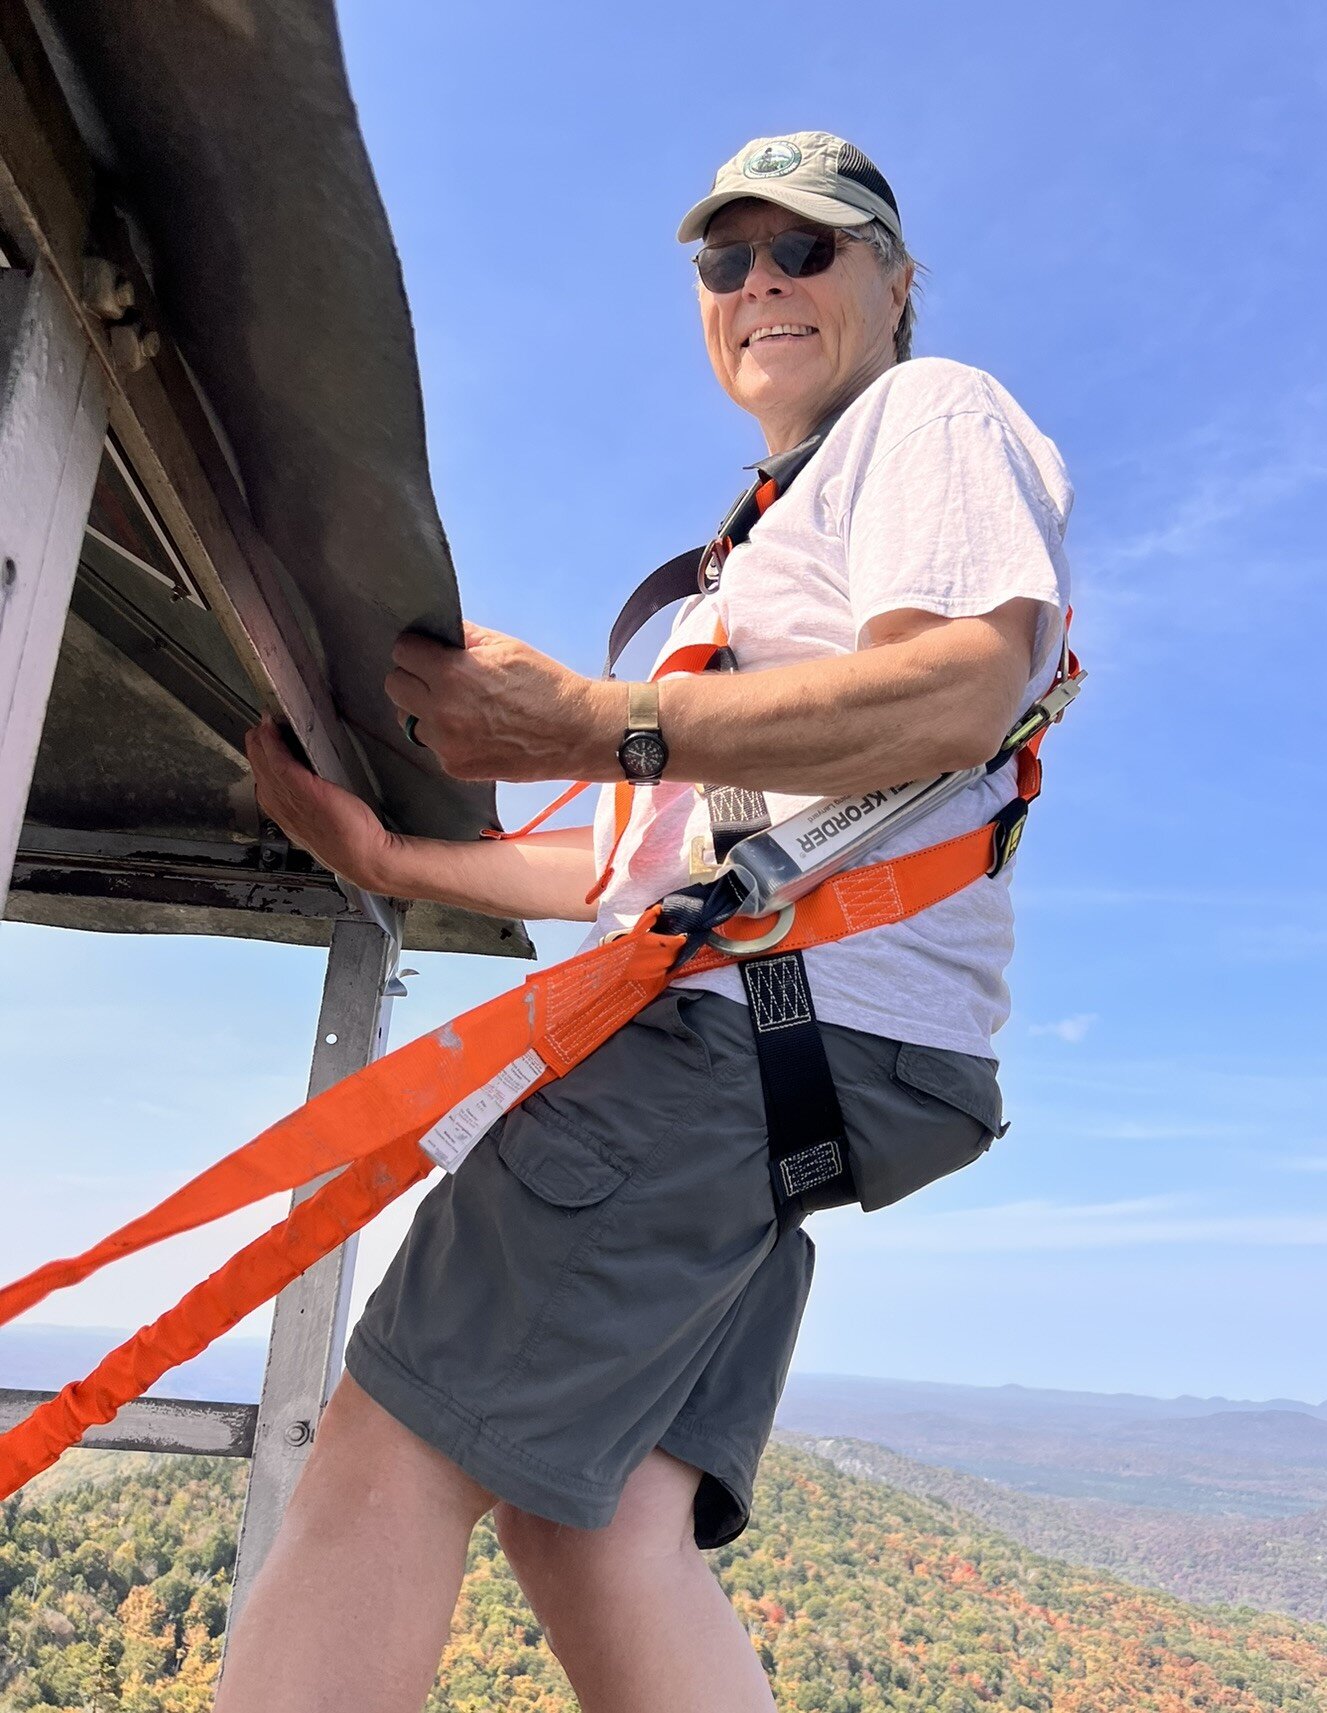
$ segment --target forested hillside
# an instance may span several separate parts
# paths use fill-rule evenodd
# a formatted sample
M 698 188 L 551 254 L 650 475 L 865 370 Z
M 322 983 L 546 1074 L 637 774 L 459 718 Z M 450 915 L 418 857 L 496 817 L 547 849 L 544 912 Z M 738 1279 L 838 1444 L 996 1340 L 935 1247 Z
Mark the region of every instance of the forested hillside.
M 768 1453 L 750 1531 L 711 1559 L 753 1637 L 782 1709 L 824 1713 L 975 1713 L 994 1707 L 1053 1713 L 1183 1713 L 1189 1709 L 1317 1713 L 1327 1706 L 1327 1629 L 1252 1611 L 1200 1608 L 1032 1553 L 935 1500 L 912 1497 L 783 1444 Z M 0 1561 L 0 1713 L 36 1707 L 140 1713 L 206 1713 L 215 1678 L 245 1466 L 201 1459 L 103 1459 L 83 1466 L 100 1479 L 69 1484 L 76 1461 L 4 1507 Z M 476 1534 L 453 1643 L 445 1657 L 429 1713 L 575 1713 L 574 1699 L 486 1526 Z
M 1090 1565 L 1193 1601 L 1244 1604 L 1320 1622 L 1327 1620 L 1327 1509 L 1321 1508 L 1287 1517 L 1220 1516 L 1133 1505 L 1030 1494 L 976 1476 L 919 1462 L 884 1447 L 859 1440 L 788 1434 L 783 1439 L 830 1460 L 846 1473 L 865 1476 L 917 1496 L 940 1499 L 1036 1551 L 1079 1565 Z

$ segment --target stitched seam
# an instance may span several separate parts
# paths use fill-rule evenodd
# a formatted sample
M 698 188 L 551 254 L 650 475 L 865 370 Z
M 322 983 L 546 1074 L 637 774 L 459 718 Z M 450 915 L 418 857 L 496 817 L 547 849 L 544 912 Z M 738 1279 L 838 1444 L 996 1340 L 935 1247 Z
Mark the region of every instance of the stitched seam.
M 630 1198 L 626 1193 L 631 1185 L 646 1177 L 663 1152 L 689 1121 L 685 1117 L 671 1125 L 650 1153 L 598 1204 L 592 1204 L 595 1216 L 587 1222 L 587 1228 L 563 1262 L 558 1276 L 546 1297 L 543 1311 L 533 1320 L 525 1338 L 494 1382 L 495 1398 L 528 1368 L 536 1343 L 580 1273 L 579 1264 L 588 1246 L 613 1222 L 615 1214 L 620 1220 L 622 1207 Z
M 594 1132 L 568 1119 L 552 1105 L 543 1089 L 532 1091 L 520 1105 L 529 1108 L 539 1097 L 543 1097 L 536 1109 L 541 1115 L 541 1121 L 546 1121 L 570 1140 L 584 1145 L 596 1153 L 600 1163 L 622 1172 L 631 1172 L 630 1161 Z
M 753 962 L 748 967 L 748 990 L 755 1013 L 757 1029 L 763 1034 L 812 1022 L 813 1014 L 799 958 L 795 956 Z

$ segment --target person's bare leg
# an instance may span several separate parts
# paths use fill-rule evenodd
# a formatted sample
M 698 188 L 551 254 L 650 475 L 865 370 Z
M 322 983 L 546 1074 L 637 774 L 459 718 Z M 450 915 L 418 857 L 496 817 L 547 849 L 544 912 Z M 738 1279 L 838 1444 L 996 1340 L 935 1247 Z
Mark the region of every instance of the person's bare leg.
M 694 1542 L 692 1505 L 700 1471 L 657 1449 L 631 1474 L 613 1522 L 602 1530 L 580 1530 L 552 1524 L 501 1501 L 493 1513 L 499 1541 L 577 1695 L 583 1713 L 772 1713 L 776 1703 L 748 1634 Z
M 454 1463 L 411 1434 L 345 1375 L 326 1409 L 310 1456 L 275 1542 L 228 1640 L 216 1713 L 420 1713 L 447 1639 L 473 1527 L 495 1501 Z

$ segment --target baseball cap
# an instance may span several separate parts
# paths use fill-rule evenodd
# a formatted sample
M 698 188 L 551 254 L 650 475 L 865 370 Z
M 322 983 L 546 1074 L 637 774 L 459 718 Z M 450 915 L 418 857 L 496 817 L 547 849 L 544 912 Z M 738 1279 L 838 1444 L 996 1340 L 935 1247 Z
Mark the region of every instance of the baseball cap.
M 745 198 L 766 200 L 829 226 L 848 227 L 879 219 L 902 241 L 901 223 L 897 203 L 887 180 L 873 162 L 851 143 L 826 132 L 801 132 L 752 140 L 717 171 L 710 194 L 689 209 L 677 232 L 678 241 L 687 242 L 702 238 L 711 216 L 728 203 Z

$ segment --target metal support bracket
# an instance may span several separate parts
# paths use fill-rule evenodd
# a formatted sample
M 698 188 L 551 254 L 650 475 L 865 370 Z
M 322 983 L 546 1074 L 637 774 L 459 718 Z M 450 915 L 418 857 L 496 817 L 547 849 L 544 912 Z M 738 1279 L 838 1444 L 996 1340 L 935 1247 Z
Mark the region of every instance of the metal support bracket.
M 285 1289 L 277 1299 L 255 1439 L 252 1470 L 240 1534 L 231 1617 L 238 1613 L 268 1552 L 316 1434 L 318 1422 L 342 1367 L 356 1241 L 352 1238 Z M 371 921 L 342 919 L 334 926 L 309 1085 L 310 1098 L 372 1061 L 384 1049 L 391 1008 L 387 990 L 395 975 L 400 943 L 401 917 L 394 915 L 392 935 Z M 295 1192 L 292 1206 L 307 1198 L 326 1178 L 321 1178 Z

